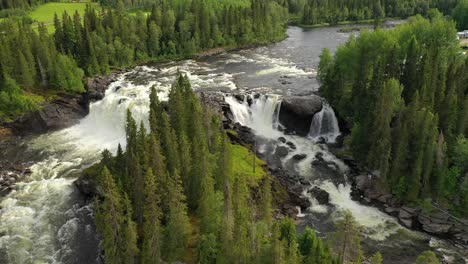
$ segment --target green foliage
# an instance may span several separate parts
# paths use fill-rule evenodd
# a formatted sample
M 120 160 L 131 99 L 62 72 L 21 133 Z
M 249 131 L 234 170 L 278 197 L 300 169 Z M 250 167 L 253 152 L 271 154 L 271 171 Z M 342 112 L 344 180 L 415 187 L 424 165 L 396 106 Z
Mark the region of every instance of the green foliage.
M 463 136 L 459 136 L 454 144 L 453 149 L 452 160 L 454 165 L 461 169 L 464 172 L 468 171 L 468 138 L 467 138 Z
M 350 211 L 342 211 L 342 218 L 335 223 L 335 231 L 330 239 L 330 243 L 331 247 L 338 255 L 341 259 L 341 263 L 345 263 L 350 262 L 354 263 L 361 259 L 362 255 L 362 251 L 360 243 L 361 241 L 361 234 L 360 227 L 352 215 Z
M 318 68 L 318 75 L 317 73 L 318 80 L 319 80 L 323 82 L 324 80 L 324 76 L 326 76 L 333 62 L 333 59 L 329 49 L 325 48 L 324 48 L 320 56 L 320 60 Z
M 378 0 L 364 1 L 347 1 L 333 0 L 329 1 L 307 0 L 302 10 L 301 24 L 308 25 L 318 25 L 326 23 L 331 24 L 335 24 L 346 21 L 362 21 L 374 19 L 378 22 L 379 19 L 386 17 L 395 17 L 406 18 L 413 15 L 420 14 L 425 16 L 434 14 L 431 8 L 437 8 L 448 15 L 457 2 L 455 1 L 432 1 L 418 0 L 414 1 L 406 0 L 382 1 Z
M 232 155 L 232 162 L 237 166 L 233 166 L 233 175 L 236 177 L 244 177 L 250 181 L 254 184 L 266 174 L 263 168 L 265 166 L 265 162 L 260 159 L 256 158 L 254 164 L 254 153 L 247 148 L 243 146 L 239 145 L 231 145 L 230 147 Z M 253 170 L 255 165 L 255 171 Z
M 380 252 L 376 252 L 370 259 L 370 264 L 382 264 L 383 260 L 382 256 Z
M 25 18 L 21 20 L 7 18 L 0 21 L 0 55 L 1 59 L 0 72 L 0 83 L 7 76 L 16 81 L 24 92 L 34 91 L 39 94 L 47 94 L 49 90 L 84 93 L 83 77 L 107 73 L 114 68 L 120 68 L 151 60 L 176 59 L 189 57 L 203 50 L 221 47 L 240 47 L 251 44 L 277 41 L 285 37 L 285 27 L 287 19 L 287 9 L 281 6 L 274 0 L 237 0 L 215 1 L 211 0 L 177 1 L 166 1 L 143 0 L 139 1 L 100 1 L 105 8 L 98 10 L 95 3 L 88 2 L 72 3 L 49 3 L 39 6 L 30 13 L 32 19 L 38 21 L 37 27 Z M 12 8 L 24 10 L 49 1 L 20 1 L 0 0 L 0 11 Z M 24 112 L 27 104 L 25 97 L 18 100 L 12 100 L 13 106 L 2 107 L 2 116 L 13 116 Z M 135 15 L 124 12 L 124 8 L 151 8 L 145 17 L 142 12 Z M 179 134 L 179 124 L 173 124 L 175 131 Z M 50 36 L 48 27 L 53 27 L 54 33 Z M 2 100 L 6 97 L 3 93 Z
M 416 258 L 415 264 L 438 264 L 440 263 L 437 257 L 433 251 L 426 251 Z
M 0 119 L 4 118 L 7 120 L 11 118 L 26 112 L 38 109 L 39 108 L 39 104 L 43 99 L 38 96 L 25 95 L 16 82 L 16 81 L 8 77 L 1 81 L 0 79 Z
M 464 175 L 467 170 L 465 162 L 467 154 L 463 140 L 457 140 L 457 135 L 464 139 L 466 118 L 465 103 L 467 98 L 465 80 L 467 68 L 466 56 L 459 52 L 457 41 L 454 37 L 456 30 L 453 22 L 434 14 L 430 20 L 417 17 L 410 18 L 408 23 L 392 30 L 368 32 L 362 32 L 358 38 L 351 38 L 346 44 L 339 47 L 333 59 L 326 57 L 321 65 L 328 65 L 326 72 L 321 72 L 322 92 L 344 118 L 353 122 L 351 137 L 351 149 L 354 157 L 379 174 L 382 186 L 390 190 L 404 202 L 415 202 L 421 199 L 430 198 L 439 200 L 463 194 L 462 189 L 449 187 L 460 180 L 458 175 Z M 458 167 L 461 171 L 456 173 L 452 166 Z M 446 156 L 445 147 L 449 150 Z
M 452 12 L 452 16 L 454 20 L 455 20 L 457 24 L 457 28 L 460 30 L 464 30 L 468 29 L 468 0 L 460 0 L 453 10 Z
M 96 224 L 98 232 L 103 238 L 103 247 L 106 263 L 160 263 L 182 261 L 189 263 L 283 263 L 298 264 L 302 263 L 325 264 L 339 263 L 312 229 L 306 227 L 306 232 L 297 239 L 296 225 L 292 219 L 286 218 L 281 221 L 273 220 L 273 199 L 288 194 L 263 170 L 264 162 L 256 158 L 256 168 L 253 172 L 253 153 L 245 147 L 232 144 L 223 130 L 218 116 L 201 104 L 191 87 L 187 77 L 179 74 L 168 101 L 175 104 L 167 109 L 163 108 L 153 89 L 150 94 L 150 132 L 141 124 L 139 128 L 128 109 L 125 126 L 127 146 L 125 151 L 119 146 L 115 158 L 107 150 L 103 152 L 101 163 L 86 169 L 84 177 L 90 181 L 96 175 L 98 193 L 102 195 L 96 202 Z M 175 160 L 179 161 L 185 156 L 191 158 L 186 169 L 183 162 L 171 171 L 171 151 L 175 151 Z M 187 197 L 194 194 L 197 201 L 188 201 Z M 173 127 L 179 127 L 179 132 L 175 132 Z M 200 188 L 196 193 L 191 188 Z M 271 194 L 275 190 L 275 197 Z

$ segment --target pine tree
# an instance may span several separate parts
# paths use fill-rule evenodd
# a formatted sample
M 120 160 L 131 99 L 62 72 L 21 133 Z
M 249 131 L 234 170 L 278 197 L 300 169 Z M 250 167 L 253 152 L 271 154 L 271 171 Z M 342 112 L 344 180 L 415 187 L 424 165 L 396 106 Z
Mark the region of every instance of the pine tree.
M 169 262 L 177 260 L 183 260 L 186 252 L 190 231 L 190 224 L 187 212 L 187 207 L 185 203 L 185 199 L 181 182 L 177 171 L 169 180 L 169 194 L 168 192 L 169 211 L 167 217 L 167 224 L 164 232 L 163 255 L 163 259 Z
M 98 178 L 98 185 L 104 197 L 102 202 L 96 203 L 96 215 L 95 220 L 97 229 L 103 238 L 102 243 L 102 247 L 105 253 L 105 259 L 106 263 L 116 264 L 121 263 L 120 256 L 122 233 L 121 227 L 123 222 L 125 221 L 125 217 L 123 213 L 123 199 L 113 178 L 106 167 L 104 167 Z
M 288 218 L 286 218 L 281 221 L 280 229 L 281 231 L 281 237 L 279 238 L 285 242 L 285 257 L 289 262 L 294 263 L 299 263 L 301 259 L 300 256 L 299 247 L 297 242 L 296 233 L 296 227 L 292 219 Z
M 315 262 L 315 249 L 317 245 L 318 241 L 316 240 L 318 239 L 314 230 L 308 227 L 306 227 L 304 233 L 300 236 L 298 240 L 299 242 L 299 248 L 301 253 L 304 258 L 304 262 L 308 264 L 314 264 Z
M 360 243 L 361 239 L 360 236 L 360 228 L 350 211 L 343 211 L 343 218 L 339 220 L 335 223 L 336 232 L 334 232 L 331 238 L 331 244 L 334 252 L 341 256 L 341 263 L 345 263 L 345 261 L 356 261 L 360 259 L 362 255 L 362 251 Z
M 156 177 L 153 173 L 151 167 L 147 172 L 145 178 L 145 184 L 144 193 L 145 199 L 144 212 L 143 233 L 141 251 L 141 264 L 157 264 L 161 262 L 161 228 L 160 224 L 161 214 L 161 210 L 159 206 L 160 201 L 158 193 L 158 189 Z
M 124 220 L 121 229 L 122 233 L 120 237 L 121 239 L 121 248 L 119 249 L 120 255 L 120 263 L 124 264 L 132 264 L 137 262 L 136 258 L 138 254 L 139 250 L 137 246 L 137 241 L 138 237 L 137 232 L 137 227 L 136 223 L 132 219 L 133 213 L 132 211 L 131 202 L 127 195 L 125 194 L 123 202 L 124 208 Z
M 392 79 L 384 83 L 379 92 L 379 95 L 375 104 L 375 108 L 372 114 L 372 119 L 373 121 L 370 128 L 370 139 L 371 145 L 368 157 L 368 163 L 371 168 L 377 169 L 382 177 L 386 178 L 389 167 L 389 163 L 391 151 L 391 123 L 394 111 L 399 107 L 402 89 L 397 80 Z
M 176 134 L 169 121 L 169 117 L 167 113 L 163 111 L 162 115 L 160 133 L 162 152 L 166 159 L 166 167 L 172 176 L 178 171 L 180 167 L 180 163 L 178 157 L 178 147 Z
M 405 88 L 403 91 L 403 95 L 405 102 L 409 103 L 413 98 L 414 94 L 418 88 L 419 84 L 418 80 L 418 71 L 419 59 L 420 55 L 418 42 L 414 36 L 411 39 L 407 52 L 404 69 L 403 72 L 402 83 Z

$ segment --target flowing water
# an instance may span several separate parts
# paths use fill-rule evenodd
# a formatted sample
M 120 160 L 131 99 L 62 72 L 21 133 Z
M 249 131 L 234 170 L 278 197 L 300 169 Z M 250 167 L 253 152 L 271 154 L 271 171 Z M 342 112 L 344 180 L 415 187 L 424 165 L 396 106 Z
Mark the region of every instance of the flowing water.
M 340 132 L 337 118 L 336 117 L 333 108 L 326 103 L 325 103 L 321 111 L 315 114 L 312 120 L 310 129 L 309 133 L 309 137 L 317 141 L 321 139 L 325 139 L 325 142 L 331 143 L 335 143 L 337 138 L 340 134 Z
M 413 263 L 417 255 L 426 250 L 430 249 L 434 250 L 448 263 L 466 263 L 466 251 L 453 247 L 448 243 L 418 232 L 411 231 L 401 226 L 396 219 L 380 211 L 376 208 L 363 205 L 351 199 L 351 187 L 346 178 L 348 171 L 347 166 L 328 151 L 326 144 L 317 144 L 317 139 L 322 138 L 329 142 L 334 142 L 336 138 L 340 134 L 337 120 L 332 108 L 326 102 L 321 112 L 314 114 L 308 138 L 284 134 L 278 120 L 278 115 L 281 105 L 281 97 L 277 95 L 263 95 L 254 100 L 249 107 L 246 99 L 240 103 L 234 96 L 227 96 L 225 100 L 229 104 L 235 120 L 241 124 L 252 128 L 257 136 L 257 144 L 259 153 L 270 163 L 278 162 L 292 175 L 298 175 L 309 182 L 309 185 L 303 185 L 303 196 L 309 198 L 312 206 L 306 211 L 299 210 L 298 218 L 302 219 L 300 227 L 311 226 L 322 235 L 333 231 L 333 221 L 339 219 L 343 210 L 349 210 L 363 228 L 364 238 L 363 244 L 366 252 L 371 253 L 379 251 L 384 255 L 384 263 Z M 316 199 L 307 191 L 316 186 L 328 192 L 330 200 L 329 205 L 320 205 Z M 275 149 L 280 146 L 290 147 L 291 143 L 295 146 L 284 158 L 278 158 L 275 154 Z M 317 157 L 317 153 L 331 169 L 324 171 L 316 170 L 313 164 Z M 298 160 L 294 158 L 298 155 L 306 155 L 304 159 Z
M 16 185 L 11 193 L 0 199 L 0 263 L 20 264 L 65 263 L 100 263 L 98 240 L 92 220 L 93 211 L 73 184 L 81 171 L 99 160 L 100 152 L 106 148 L 114 152 L 119 143 L 125 146 L 124 120 L 127 108 L 131 109 L 134 117 L 139 121 L 147 122 L 148 96 L 151 87 L 156 86 L 160 100 L 167 100 L 168 90 L 178 70 L 188 75 L 194 89 L 201 89 L 228 93 L 246 91 L 263 94 L 250 106 L 245 102 L 239 102 L 230 96 L 226 97 L 238 121 L 252 128 L 265 139 L 258 146 L 261 152 L 268 153 L 284 143 L 277 142 L 278 137 L 283 136 L 298 147 L 281 160 L 284 166 L 310 182 L 310 186 L 305 186 L 304 194 L 309 196 L 314 206 L 301 213 L 302 225 L 310 225 L 323 234 L 332 230 L 333 220 L 339 217 L 338 209 L 350 209 L 359 222 L 367 227 L 365 245 L 370 251 L 381 250 L 388 263 L 407 263 L 424 249 L 430 248 L 429 237 L 403 229 L 391 218 L 370 207 L 362 206 L 349 198 L 349 187 L 346 183 L 346 166 L 327 151 L 325 144 L 317 144 L 314 138 L 323 137 L 332 143 L 339 133 L 332 109 L 326 107 L 313 121 L 309 137 L 283 135 L 277 118 L 281 104 L 281 96 L 309 94 L 319 89 L 315 77 L 321 48 L 330 48 L 332 52 L 349 37 L 349 33 L 340 33 L 333 27 L 308 30 L 292 27 L 288 29 L 289 38 L 273 45 L 214 56 L 195 61 L 190 60 L 137 67 L 121 76 L 118 80 L 110 85 L 103 100 L 90 105 L 90 114 L 73 127 L 26 140 L 12 150 L 5 150 L 0 153 L 0 159 L 15 159 L 30 165 L 32 174 Z M 330 192 L 332 206 L 320 206 L 306 191 L 315 184 Z M 333 165 L 336 172 L 334 176 L 314 172 L 310 165 L 317 153 L 321 153 L 323 159 Z M 431 239 L 432 248 L 446 248 L 443 241 Z M 298 162 L 293 161 L 293 154 L 307 154 L 305 159 Z M 406 245 L 410 250 L 401 250 Z M 6 156 L 2 153 L 16 153 Z

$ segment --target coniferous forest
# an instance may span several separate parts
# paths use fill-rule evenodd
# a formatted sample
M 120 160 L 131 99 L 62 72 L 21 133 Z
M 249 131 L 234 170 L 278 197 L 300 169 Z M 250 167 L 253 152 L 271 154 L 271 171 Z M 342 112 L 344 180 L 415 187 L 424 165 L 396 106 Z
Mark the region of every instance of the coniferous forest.
M 92 9 L 89 5 L 82 18 L 77 12 L 73 14 L 57 14 L 53 24 L 55 32 L 50 34 L 42 22 L 35 28 L 27 20 L 7 19 L 0 21 L 0 55 L 2 59 L 0 65 L 0 117 L 7 120 L 27 111 L 37 109 L 40 102 L 44 100 L 44 95 L 60 92 L 84 92 L 82 77 L 108 73 L 113 69 L 121 68 L 153 60 L 176 59 L 189 57 L 201 51 L 219 47 L 238 47 L 280 40 L 285 37 L 285 24 L 288 12 L 275 1 L 251 1 L 249 5 L 228 4 L 214 5 L 215 1 L 194 0 L 177 2 L 171 1 L 152 1 L 150 12 L 145 15 L 141 12 L 131 16 L 125 9 L 130 3 L 121 1 L 103 2 L 104 6 L 101 10 Z
M 0 263 L 64 263 L 146 264 L 161 263 L 240 264 L 260 263 L 291 264 L 430 263 L 466 259 L 468 243 L 468 0 L 68 0 L 0 0 Z M 398 20 L 383 25 L 383 19 Z
M 116 157 L 104 150 L 101 163 L 90 168 L 85 174 L 98 179 L 98 189 L 101 196 L 96 202 L 96 225 L 103 239 L 102 243 L 106 263 L 158 263 L 180 261 L 191 263 L 343 263 L 341 257 L 333 255 L 328 246 L 309 228 L 298 237 L 294 220 L 286 218 L 278 222 L 272 218 L 275 204 L 272 194 L 272 180 L 270 175 L 263 173 L 256 176 L 238 168 L 240 164 L 233 164 L 233 152 L 240 151 L 231 144 L 224 130 L 220 127 L 219 116 L 201 104 L 197 96 L 192 90 L 187 78 L 179 75 L 171 90 L 167 109 L 159 102 L 155 89 L 150 94 L 150 128 L 147 132 L 143 123 L 139 126 L 128 111 L 126 123 L 127 143 L 125 152 L 119 145 Z M 343 225 L 343 231 L 357 226 L 349 215 Z M 341 245 L 344 238 L 337 235 L 336 245 Z M 362 254 L 358 250 L 352 258 L 359 258 Z M 350 244 L 359 248 L 359 244 Z
M 352 155 L 379 174 L 382 186 L 407 203 L 416 203 L 429 199 L 448 204 L 460 214 L 466 214 L 468 207 L 467 171 L 468 152 L 468 97 L 467 93 L 468 75 L 468 59 L 458 48 L 458 41 L 453 37 L 456 31 L 454 23 L 444 19 L 440 15 L 428 20 L 418 17 L 410 18 L 409 23 L 390 31 L 379 30 L 361 33 L 358 38 L 352 38 L 337 50 L 335 56 L 331 56 L 329 50 L 324 50 L 321 56 L 319 71 L 319 78 L 323 83 L 322 92 L 348 123 L 352 124 L 352 131 L 348 143 Z

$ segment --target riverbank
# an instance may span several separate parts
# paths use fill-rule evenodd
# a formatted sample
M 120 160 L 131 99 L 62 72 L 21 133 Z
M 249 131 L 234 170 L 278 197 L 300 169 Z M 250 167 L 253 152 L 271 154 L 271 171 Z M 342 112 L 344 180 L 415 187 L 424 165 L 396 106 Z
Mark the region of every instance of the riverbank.
M 306 24 L 302 24 L 299 19 L 294 19 L 289 21 L 289 25 L 296 26 L 307 29 L 319 28 L 324 27 L 342 26 L 353 25 L 374 25 L 375 23 L 375 19 L 362 20 L 352 21 L 343 21 L 335 23 L 323 23 L 310 25 Z M 381 26 L 386 27 L 393 27 L 404 21 L 400 18 L 394 17 L 396 18 L 385 18 L 380 20 L 379 22 Z
M 254 48 L 267 45 L 284 40 L 287 36 L 286 32 L 282 39 L 261 43 L 255 43 L 238 46 L 225 46 L 201 51 L 193 55 L 185 56 L 168 56 L 153 60 L 138 62 L 126 68 L 115 68 L 109 74 L 90 77 L 84 80 L 86 92 L 80 94 L 66 93 L 57 93 L 48 100 L 41 104 L 38 110 L 22 114 L 11 121 L 0 120 L 0 139 L 5 140 L 5 135 L 14 136 L 37 135 L 69 127 L 75 124 L 89 113 L 89 103 L 100 100 L 104 97 L 105 91 L 110 83 L 114 82 L 119 74 L 138 66 L 153 65 L 171 62 L 176 62 L 191 59 L 200 59 L 221 54 L 222 53 Z
M 461 219 L 449 213 L 447 209 L 440 208 L 439 206 L 429 202 L 422 205 L 409 205 L 402 202 L 390 193 L 381 187 L 378 176 L 368 170 L 344 152 L 342 148 L 331 147 L 330 149 L 338 158 L 346 163 L 350 169 L 348 177 L 352 185 L 351 195 L 352 199 L 364 205 L 372 206 L 389 215 L 396 218 L 401 225 L 409 229 L 422 232 L 444 239 L 450 240 L 460 247 L 468 250 L 468 221 L 465 219 Z

